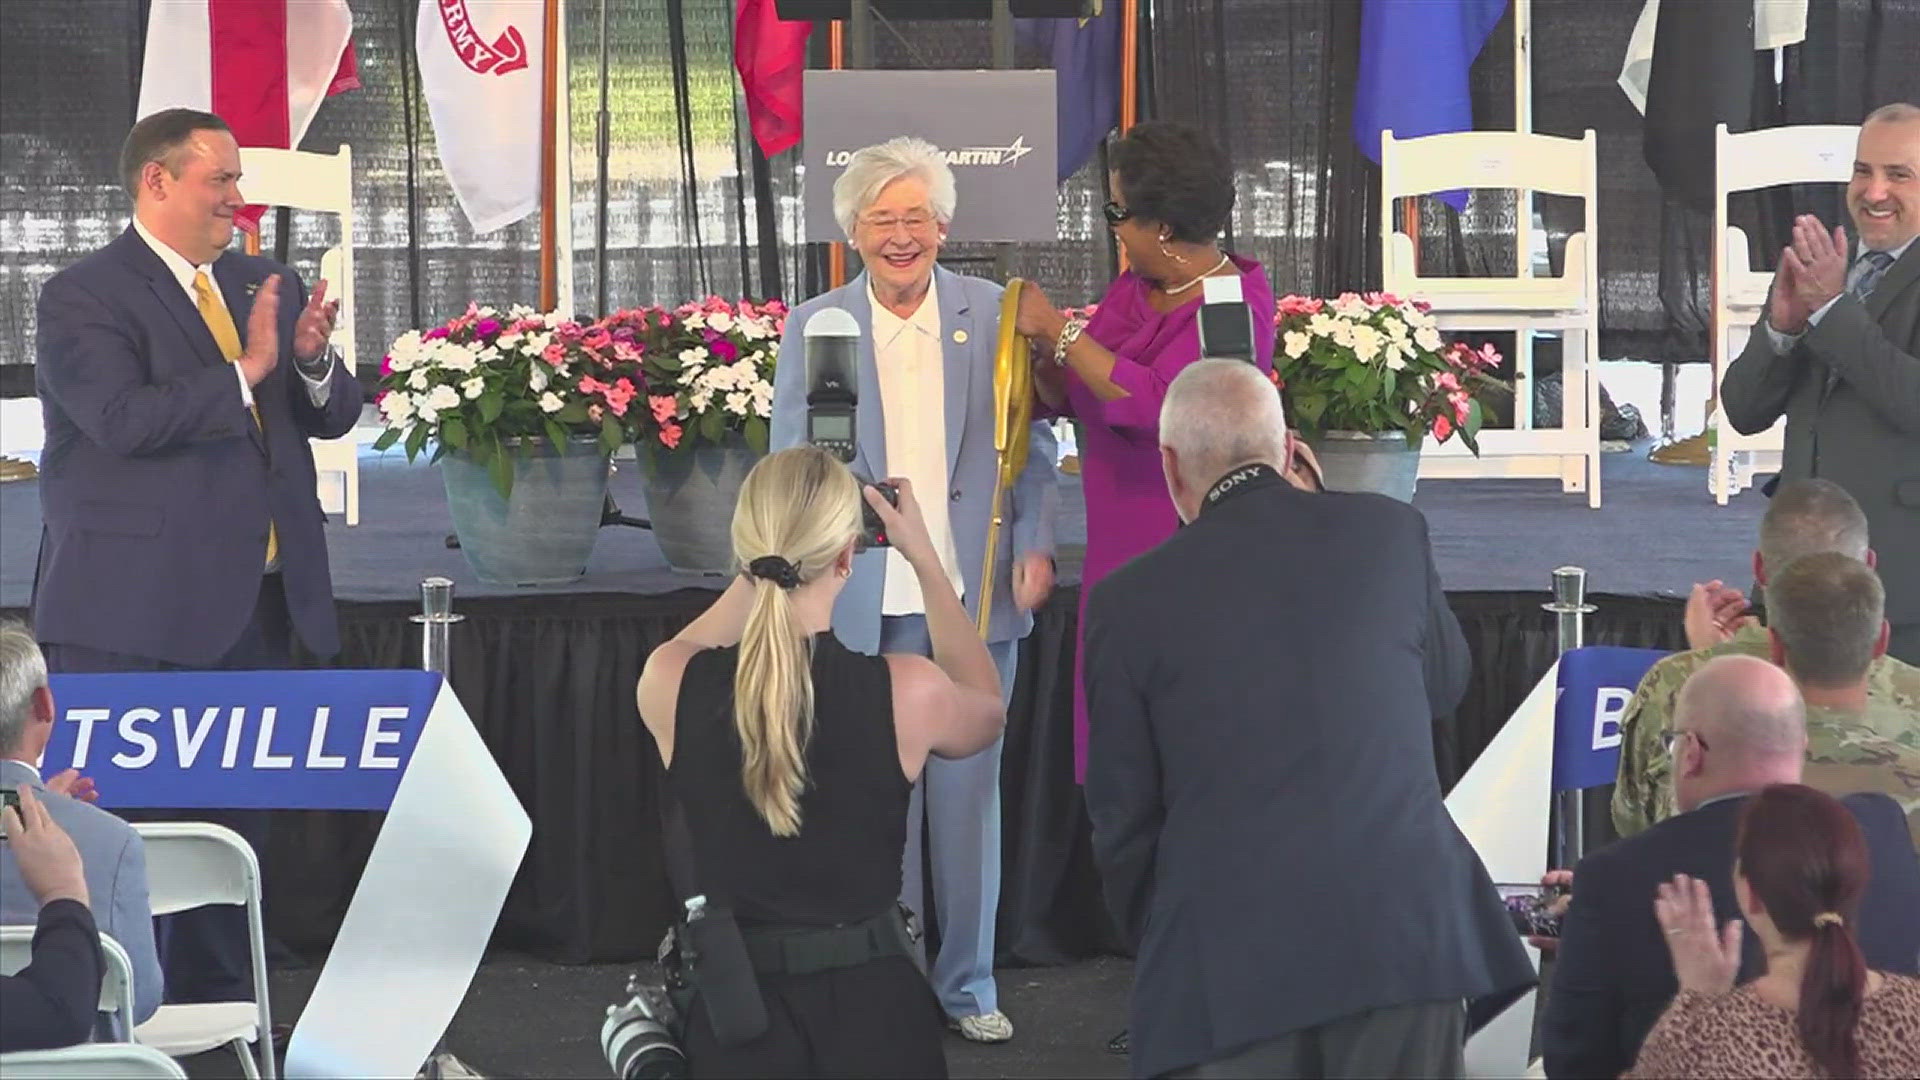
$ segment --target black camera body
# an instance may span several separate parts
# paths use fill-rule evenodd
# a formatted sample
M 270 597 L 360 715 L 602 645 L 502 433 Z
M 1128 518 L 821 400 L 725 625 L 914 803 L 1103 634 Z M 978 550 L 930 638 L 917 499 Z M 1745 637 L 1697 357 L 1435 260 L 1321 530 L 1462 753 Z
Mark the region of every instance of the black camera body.
M 850 465 L 857 456 L 858 358 L 859 328 L 851 314 L 840 308 L 825 308 L 811 316 L 804 329 L 808 383 L 806 441 Z M 884 524 L 876 510 L 862 498 L 862 530 L 858 543 L 860 549 L 889 546 Z M 891 505 L 898 507 L 897 485 L 860 478 L 863 484 L 876 488 Z

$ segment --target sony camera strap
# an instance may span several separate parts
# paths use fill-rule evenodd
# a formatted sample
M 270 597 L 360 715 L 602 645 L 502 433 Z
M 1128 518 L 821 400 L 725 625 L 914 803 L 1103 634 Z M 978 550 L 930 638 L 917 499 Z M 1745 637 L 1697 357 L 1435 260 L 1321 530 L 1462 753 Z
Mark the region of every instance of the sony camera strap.
M 1207 492 L 1204 498 L 1204 508 L 1209 509 L 1230 498 L 1247 490 L 1268 486 L 1272 482 L 1286 482 L 1278 470 L 1266 463 L 1254 463 L 1234 469 L 1218 480 Z

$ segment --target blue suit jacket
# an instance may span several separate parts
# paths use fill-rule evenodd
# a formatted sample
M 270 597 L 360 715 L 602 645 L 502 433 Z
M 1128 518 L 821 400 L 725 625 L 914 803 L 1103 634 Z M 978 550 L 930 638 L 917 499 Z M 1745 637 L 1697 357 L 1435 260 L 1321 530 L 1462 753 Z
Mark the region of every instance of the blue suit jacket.
M 935 291 L 940 310 L 946 397 L 945 426 L 949 472 L 946 491 L 918 491 L 920 499 L 946 497 L 969 611 L 976 613 L 998 463 L 994 448 L 993 374 L 1002 286 L 983 279 L 955 274 L 935 266 Z M 825 307 L 844 307 L 860 325 L 856 472 L 867 480 L 887 478 L 886 437 L 871 331 L 872 312 L 867 277 L 864 273 L 851 282 L 796 306 L 788 317 L 776 371 L 770 446 L 777 451 L 804 443 L 806 435 L 806 372 L 804 330 L 808 318 Z M 993 581 L 994 597 L 987 640 L 995 642 L 1022 639 L 1032 627 L 1031 615 L 1015 608 L 1011 592 L 1011 569 L 1015 555 L 1054 552 L 1053 526 L 1057 504 L 1056 441 L 1048 424 L 1034 423 L 1027 466 L 1010 492 L 1008 516 L 998 543 Z M 835 605 L 835 633 L 850 649 L 878 653 L 886 565 L 884 549 L 857 555 L 852 576 Z
M 28 766 L 14 761 L 0 761 L 0 783 L 9 788 L 31 787 L 44 804 L 50 817 L 69 835 L 82 859 L 92 912 L 99 932 L 114 938 L 126 951 L 132 963 L 135 1023 L 143 1022 L 155 1012 L 163 998 L 163 976 L 156 949 L 143 843 L 133 827 L 115 815 L 97 807 L 48 791 Z M 25 887 L 12 853 L 0 844 L 0 924 L 31 925 L 37 921 L 39 905 Z M 121 1039 L 129 1038 L 129 1033 L 115 1033 Z
M 45 524 L 33 601 L 38 638 L 190 666 L 213 664 L 244 632 L 257 602 L 270 518 L 277 530 L 284 585 L 294 629 L 308 648 L 323 657 L 338 652 L 338 633 L 309 437 L 334 438 L 350 432 L 360 413 L 363 394 L 353 373 L 336 363 L 327 405 L 316 409 L 292 359 L 293 326 L 308 296 L 298 274 L 272 260 L 228 251 L 213 264 L 213 276 L 244 338 L 254 291 L 271 274 L 283 275 L 279 305 L 281 359 L 254 391 L 264 434 L 243 404 L 237 377 L 197 311 L 163 261 L 130 227 L 118 239 L 50 278 L 39 295 L 36 382 L 47 430 L 40 484 Z

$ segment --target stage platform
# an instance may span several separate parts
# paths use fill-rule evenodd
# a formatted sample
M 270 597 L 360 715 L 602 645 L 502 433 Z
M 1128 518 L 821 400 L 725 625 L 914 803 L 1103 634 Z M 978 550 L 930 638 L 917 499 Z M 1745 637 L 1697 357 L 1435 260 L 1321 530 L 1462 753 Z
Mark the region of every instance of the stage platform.
M 633 709 L 633 688 L 646 653 L 700 611 L 721 579 L 671 572 L 645 531 L 603 529 L 584 579 L 564 588 L 507 590 L 482 585 L 445 539 L 451 529 L 438 471 L 370 453 L 363 457 L 361 525 L 327 527 L 345 644 L 339 667 L 406 668 L 419 663 L 417 582 L 436 573 L 456 581 L 456 609 L 468 617 L 454 632 L 452 681 L 535 823 L 533 843 L 495 935 L 498 944 L 565 961 L 615 960 L 651 954 L 670 910 L 658 843 L 660 765 Z M 1474 680 L 1457 714 L 1434 722 L 1436 769 L 1450 786 L 1555 656 L 1551 619 L 1539 609 L 1555 566 L 1585 566 L 1598 611 L 1589 620 L 1588 642 L 1670 648 L 1680 644 L 1679 599 L 1693 582 L 1717 578 L 1745 584 L 1763 498 L 1751 491 L 1723 509 L 1711 504 L 1702 470 L 1652 465 L 1643 447 L 1605 457 L 1604 507 L 1594 511 L 1550 481 L 1429 481 L 1415 500 L 1428 519 L 1439 569 L 1474 655 Z M 1006 961 L 1048 963 L 1114 948 L 1091 867 L 1084 809 L 1072 777 L 1070 720 L 1072 653 L 1084 519 L 1076 478 L 1063 477 L 1061 584 L 1023 646 L 1003 759 L 1004 868 L 999 940 Z M 378 824 L 370 814 L 282 814 L 264 858 L 272 929 L 297 950 L 320 953 L 334 934 Z M 37 480 L 0 485 L 0 614 L 22 617 L 29 600 L 40 527 Z M 612 493 L 628 514 L 646 514 L 635 465 L 623 463 Z

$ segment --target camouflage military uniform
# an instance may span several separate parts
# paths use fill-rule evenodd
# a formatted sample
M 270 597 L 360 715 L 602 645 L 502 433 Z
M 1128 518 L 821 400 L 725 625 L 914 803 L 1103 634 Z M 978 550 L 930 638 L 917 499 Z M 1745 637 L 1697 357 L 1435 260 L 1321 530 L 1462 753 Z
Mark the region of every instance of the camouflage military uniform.
M 1880 792 L 1893 798 L 1905 812 L 1916 851 L 1920 851 L 1920 745 L 1899 742 L 1857 722 L 1855 715 L 1815 706 L 1808 711 L 1808 761 L 1803 774 L 1803 783 L 1836 796 L 1860 792 Z
M 1678 653 L 1660 660 L 1646 673 L 1621 718 L 1621 738 L 1618 774 L 1612 802 L 1612 817 L 1617 832 L 1623 837 L 1633 835 L 1674 813 L 1670 779 L 1671 763 L 1661 737 L 1671 728 L 1673 709 L 1681 688 L 1692 674 L 1711 660 L 1724 655 L 1747 655 L 1769 660 L 1772 651 L 1766 629 L 1750 624 L 1723 644 L 1707 649 Z M 1875 660 L 1868 673 L 1869 711 L 1852 719 L 1904 747 L 1920 752 L 1920 670 L 1888 656 Z

